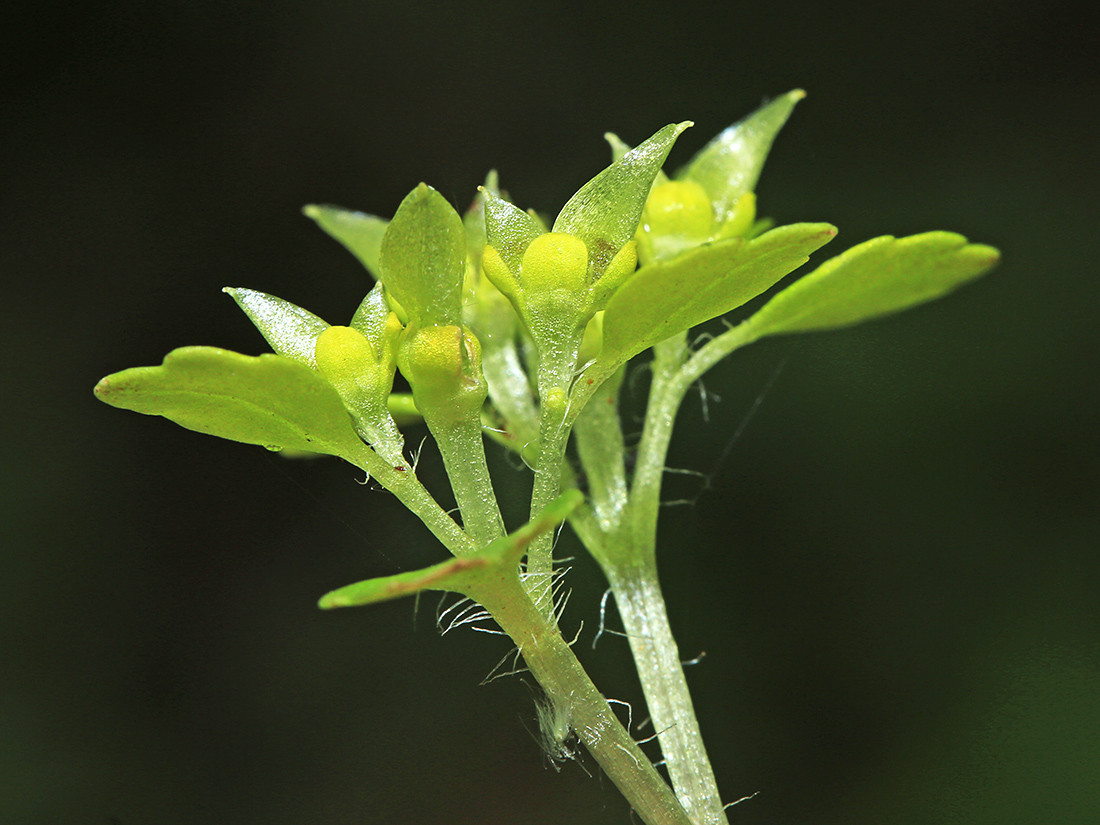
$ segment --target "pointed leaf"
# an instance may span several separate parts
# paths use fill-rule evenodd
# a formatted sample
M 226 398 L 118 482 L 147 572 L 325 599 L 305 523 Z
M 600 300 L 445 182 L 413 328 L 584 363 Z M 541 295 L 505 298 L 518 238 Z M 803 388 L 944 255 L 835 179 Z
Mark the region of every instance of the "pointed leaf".
M 487 188 L 482 187 L 481 191 L 484 197 L 485 209 L 484 218 L 487 239 L 486 243 L 496 249 L 501 258 L 513 273 L 518 273 L 524 251 L 534 239 L 544 233 L 543 229 L 533 217 Z
M 183 347 L 168 354 L 161 366 L 132 368 L 103 378 L 95 388 L 96 396 L 112 406 L 169 418 L 187 429 L 275 449 L 289 448 L 349 457 L 365 449 L 336 390 L 311 368 L 283 356 L 268 354 L 255 357 L 211 347 Z
M 427 325 L 460 323 L 462 286 L 465 273 L 465 231 L 460 217 L 447 200 L 436 190 L 422 183 L 404 199 L 382 239 L 380 254 L 383 282 L 410 316 Z
M 761 293 L 808 260 L 809 254 L 835 237 L 836 229 L 828 224 L 795 224 L 776 229 L 750 241 L 737 238 L 696 247 L 674 258 L 642 267 L 610 298 L 603 319 L 604 348 L 598 359 L 609 364 L 621 363 L 647 348 L 680 332 L 730 311 Z
M 316 339 L 330 325 L 312 313 L 283 299 L 250 289 L 225 287 L 222 291 L 231 295 L 277 353 L 309 366 L 315 368 L 314 352 Z
M 603 135 L 610 147 L 612 155 L 612 161 L 615 162 L 619 160 L 628 152 L 633 148 L 620 139 L 616 133 L 608 132 Z M 662 171 L 658 171 L 653 184 L 657 185 L 668 182 L 668 176 Z
M 679 134 L 693 124 L 689 121 L 667 126 L 637 147 L 629 151 L 583 186 L 564 206 L 553 225 L 553 231 L 573 234 L 585 241 L 589 249 L 595 272 L 600 274 L 617 251 L 634 236 L 647 198 L 654 180 Z
M 999 260 L 999 252 L 992 247 L 969 243 L 962 235 L 946 232 L 931 232 L 898 239 L 890 236 L 873 239 L 857 246 L 828 261 L 777 295 L 746 322 L 757 336 L 842 327 L 903 309 L 941 296 L 988 271 Z
M 328 205 L 308 205 L 303 208 L 304 214 L 313 219 L 325 232 L 345 246 L 368 270 L 376 280 L 380 279 L 379 254 L 381 240 L 389 221 L 376 216 Z
M 731 216 L 738 199 L 743 194 L 754 190 L 766 158 L 776 136 L 790 115 L 796 103 L 806 95 L 802 89 L 796 89 L 776 99 L 722 132 L 703 148 L 675 178 L 693 180 L 703 186 L 714 204 L 716 218 L 721 224 Z
M 383 284 L 379 281 L 372 290 L 366 295 L 354 314 L 349 326 L 364 335 L 380 353 L 387 321 L 391 311 L 385 299 Z
M 320 599 L 319 608 L 326 609 L 372 604 L 428 590 L 458 592 L 479 600 L 499 588 L 502 577 L 516 577 L 518 565 L 528 545 L 538 536 L 551 530 L 561 523 L 583 499 L 583 494 L 573 488 L 552 502 L 534 519 L 516 531 L 492 542 L 482 549 L 420 570 L 362 581 L 331 591 Z
M 469 574 L 473 571 L 484 570 L 490 562 L 478 552 L 470 555 L 456 558 L 422 569 L 385 577 L 373 578 L 342 587 L 325 594 L 317 603 L 321 609 L 369 605 L 415 594 L 425 590 L 463 592 L 463 586 L 468 583 Z

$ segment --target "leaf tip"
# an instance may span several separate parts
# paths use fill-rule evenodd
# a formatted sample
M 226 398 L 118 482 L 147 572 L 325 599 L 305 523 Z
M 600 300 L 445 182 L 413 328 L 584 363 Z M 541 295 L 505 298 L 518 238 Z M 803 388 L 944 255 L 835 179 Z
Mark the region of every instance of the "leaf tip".
M 110 376 L 106 376 L 98 381 L 93 390 L 94 395 L 100 400 L 108 403 L 107 396 L 111 389 Z
M 339 596 L 337 591 L 333 591 L 326 594 L 320 598 L 317 604 L 318 608 L 323 610 L 327 610 L 336 608 L 349 606 L 347 599 Z

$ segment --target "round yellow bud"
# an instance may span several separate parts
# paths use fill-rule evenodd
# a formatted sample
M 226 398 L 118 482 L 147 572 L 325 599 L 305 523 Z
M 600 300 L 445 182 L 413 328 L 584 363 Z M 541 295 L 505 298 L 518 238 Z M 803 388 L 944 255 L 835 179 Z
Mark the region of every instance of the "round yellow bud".
M 552 232 L 540 235 L 531 242 L 522 258 L 520 279 L 528 301 L 537 300 L 538 293 L 563 290 L 579 294 L 587 287 L 588 249 L 580 238 L 569 234 Z
M 383 372 L 376 353 L 369 340 L 356 330 L 345 326 L 330 326 L 321 333 L 315 344 L 315 360 L 318 370 L 336 389 L 348 407 L 360 412 L 384 403 L 384 397 L 388 390 L 382 388 Z
M 715 228 L 714 210 L 711 201 L 702 186 L 692 181 L 671 181 L 656 186 L 652 189 L 644 209 L 642 223 L 644 230 L 655 235 L 670 235 L 683 236 L 703 241 L 709 239 Z

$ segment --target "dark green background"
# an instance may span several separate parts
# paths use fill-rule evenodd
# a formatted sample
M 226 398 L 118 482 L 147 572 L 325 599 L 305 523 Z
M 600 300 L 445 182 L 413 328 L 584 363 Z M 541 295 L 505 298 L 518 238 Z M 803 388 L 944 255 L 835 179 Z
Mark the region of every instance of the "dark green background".
M 532 739 L 530 691 L 515 678 L 477 686 L 507 647 L 497 638 L 464 632 L 437 638 L 432 600 L 409 602 L 323 615 L 314 600 L 332 586 L 441 559 L 424 530 L 335 460 L 301 464 L 97 404 L 90 390 L 101 374 L 158 360 L 174 346 L 206 343 L 258 354 L 265 345 L 220 288 L 233 284 L 273 292 L 341 323 L 369 286 L 363 271 L 297 211 L 304 202 L 332 202 L 385 215 L 422 179 L 463 208 L 492 166 L 519 203 L 551 213 L 607 162 L 606 129 L 635 143 L 668 122 L 692 118 L 673 164 L 769 96 L 803 85 L 809 93 L 778 142 L 758 189 L 762 211 L 783 221 L 830 220 L 842 229 L 833 253 L 874 235 L 949 228 L 1004 250 L 996 273 L 942 302 L 852 331 L 762 342 L 709 375 L 709 420 L 695 397 L 686 402 L 670 462 L 711 477 L 669 476 L 668 497 L 698 500 L 663 512 L 661 564 L 684 657 L 708 654 L 689 674 L 723 794 L 760 794 L 732 810 L 736 823 L 1096 823 L 1100 817 L 1100 574 L 1096 221 L 1099 19 L 1095 7 L 1062 3 L 611 3 L 125 2 L 21 4 L 0 27 L 4 101 L 0 239 L 4 368 L 0 636 L 0 822 L 25 825 L 629 823 L 615 788 L 572 765 L 548 772 Z M 566 628 L 586 622 L 579 649 L 606 694 L 640 703 L 621 638 L 589 648 L 603 585 L 579 554 Z M 780 365 L 782 370 L 725 462 L 716 459 Z M 502 489 L 523 488 L 522 473 L 502 465 Z M 428 445 L 421 469 L 438 482 L 438 458 Z

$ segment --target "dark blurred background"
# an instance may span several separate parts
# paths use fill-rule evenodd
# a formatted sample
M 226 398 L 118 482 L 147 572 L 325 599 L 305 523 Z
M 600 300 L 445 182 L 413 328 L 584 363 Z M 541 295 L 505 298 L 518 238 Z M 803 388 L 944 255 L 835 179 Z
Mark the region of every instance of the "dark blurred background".
M 997 272 L 939 303 L 845 332 L 769 340 L 731 358 L 707 377 L 707 416 L 696 396 L 686 402 L 670 462 L 711 477 L 669 476 L 667 498 L 697 501 L 663 511 L 661 563 L 683 656 L 708 655 L 688 673 L 724 795 L 760 794 L 730 810 L 736 823 L 1096 823 L 1100 818 L 1100 575 L 1096 205 L 1099 15 L 1094 4 L 1000 2 L 683 4 L 268 2 L 43 2 L 8 7 L 0 31 L 3 89 L 0 265 L 5 366 L 0 645 L 0 822 L 25 825 L 625 823 L 630 813 L 592 763 L 549 771 L 534 742 L 531 691 L 517 678 L 478 685 L 508 647 L 498 638 L 463 632 L 437 637 L 433 599 L 323 615 L 314 600 L 331 587 L 440 560 L 443 552 L 395 502 L 333 459 L 300 463 L 98 404 L 90 389 L 104 373 L 155 362 L 176 345 L 211 344 L 256 354 L 266 346 L 220 287 L 231 284 L 269 291 L 344 323 L 370 284 L 353 259 L 298 213 L 304 202 L 331 202 L 387 216 L 421 179 L 464 208 L 491 167 L 520 204 L 551 213 L 607 162 L 606 129 L 636 143 L 669 121 L 696 120 L 671 157 L 672 167 L 767 97 L 801 85 L 809 92 L 778 141 L 758 189 L 762 212 L 783 221 L 831 220 L 842 232 L 823 258 L 874 235 L 949 229 L 1004 250 Z M 590 649 L 603 583 L 576 546 L 567 631 L 585 621 L 579 650 L 602 690 L 644 714 L 621 637 Z M 524 477 L 502 461 L 499 486 L 514 504 Z M 723 462 L 715 462 L 758 399 L 759 409 Z M 436 485 L 440 462 L 429 444 L 420 469 Z M 626 396 L 628 422 L 642 397 Z

